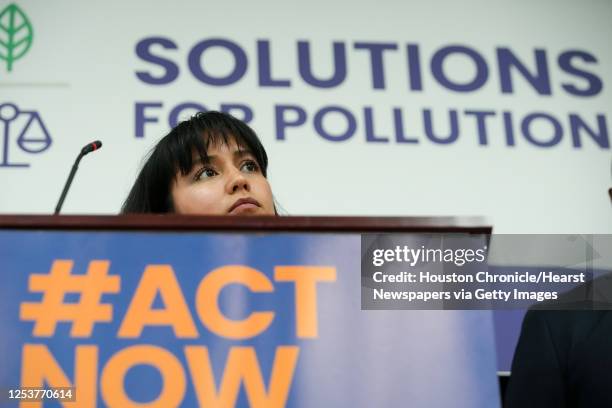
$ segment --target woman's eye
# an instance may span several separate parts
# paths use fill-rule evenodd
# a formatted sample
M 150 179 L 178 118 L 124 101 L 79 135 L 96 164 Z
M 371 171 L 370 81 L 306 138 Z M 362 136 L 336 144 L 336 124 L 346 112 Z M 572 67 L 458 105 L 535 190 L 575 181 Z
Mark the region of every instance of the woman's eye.
M 196 174 L 196 180 L 198 180 L 210 178 L 218 174 L 214 169 L 210 168 L 204 168 Z
M 256 162 L 252 161 L 247 161 L 242 165 L 242 169 L 243 171 L 252 172 L 257 172 L 259 168 Z

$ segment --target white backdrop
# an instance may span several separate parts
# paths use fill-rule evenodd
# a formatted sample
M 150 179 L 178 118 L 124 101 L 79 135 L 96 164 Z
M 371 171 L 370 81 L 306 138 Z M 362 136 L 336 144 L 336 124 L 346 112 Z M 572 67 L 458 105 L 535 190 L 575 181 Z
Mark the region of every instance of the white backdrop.
M 0 60 L 0 105 L 13 104 L 26 113 L 10 122 L 0 120 L 0 152 L 3 163 L 27 163 L 29 167 L 0 167 L 0 213 L 51 213 L 79 148 L 91 140 L 102 139 L 104 148 L 83 160 L 64 206 L 64 213 L 116 214 L 137 173 L 143 156 L 169 129 L 168 114 L 178 103 L 197 102 L 212 110 L 229 103 L 248 105 L 254 116 L 251 125 L 259 134 L 270 157 L 269 177 L 278 202 L 292 215 L 477 215 L 486 216 L 498 233 L 612 233 L 612 208 L 606 192 L 611 185 L 609 137 L 612 96 L 611 1 L 401 1 L 219 2 L 187 0 L 171 2 L 121 1 L 25 0 L 14 2 L 29 19 L 34 33 L 31 47 L 8 71 L 6 61 Z M 200 82 L 189 70 L 188 55 L 197 43 L 219 38 L 237 45 L 247 56 L 246 74 L 233 84 L 218 87 Z M 436 52 L 452 46 L 466 47 L 481 56 L 489 72 L 485 83 L 472 92 L 456 92 L 436 81 L 431 64 Z M 541 95 L 515 68 L 511 69 L 513 92 L 502 93 L 497 51 L 507 47 L 530 72 L 536 73 L 535 50 L 544 50 L 551 94 Z M 314 76 L 327 79 L 333 73 L 332 42 L 343 44 L 346 52 L 346 79 L 336 87 L 321 88 L 310 85 L 300 76 L 297 42 L 309 43 Z M 328 106 L 340 106 L 355 116 L 356 130 L 348 140 L 332 142 L 320 136 L 313 125 L 316 112 Z M 539 147 L 528 141 L 521 132 L 521 120 L 533 113 L 547 113 L 561 125 L 561 140 L 552 147 Z M 138 56 L 135 50 L 139 41 L 162 36 L 177 46 L 173 49 L 151 46 L 150 53 L 171 62 L 179 69 L 177 78 L 162 85 L 147 84 L 135 75 L 141 71 L 160 78 L 166 70 Z M 49 148 L 38 154 L 23 152 L 17 141 L 20 127 L 24 127 L 30 110 L 38 113 L 53 141 Z M 224 77 L 236 66 L 232 54 L 222 47 L 211 47 L 199 58 L 200 67 L 211 76 Z M 449 81 L 465 85 L 475 79 L 476 64 L 463 53 L 455 53 L 444 60 L 442 69 Z M 297 105 L 307 113 L 304 125 L 287 128 L 284 141 L 278 139 L 274 107 L 281 105 Z M 437 144 L 425 137 L 422 111 L 431 109 L 435 134 L 449 135 L 449 110 L 457 110 L 459 134 L 455 143 Z M 370 52 L 355 47 L 355 43 L 387 43 L 398 48 L 383 52 L 384 89 L 374 88 Z M 263 86 L 259 80 L 257 40 L 269 44 L 272 78 L 291 81 L 288 87 Z M 601 91 L 583 75 L 567 71 L 558 60 L 564 53 L 577 51 L 592 55 L 597 61 L 572 60 L 572 66 L 601 81 Z M 407 44 L 417 46 L 421 64 L 422 90 L 411 89 L 409 70 Z M 158 123 L 145 123 L 143 137 L 136 137 L 136 103 L 162 102 L 162 108 L 147 108 L 146 115 L 159 118 Z M 599 144 L 585 130 L 580 132 L 581 148 L 573 145 L 569 116 L 574 113 L 600 136 Z M 471 110 L 494 112 L 486 121 L 488 144 L 480 146 L 475 118 L 464 113 Z M 535 140 L 550 141 L 555 129 L 547 120 L 533 120 L 530 130 Z M 348 127 L 341 114 L 327 114 L 321 123 L 328 133 L 339 135 Z M 400 110 L 405 136 L 419 140 L 415 143 L 397 143 L 393 108 Z M 371 107 L 373 134 L 389 142 L 367 142 L 364 108 Z M 502 113 L 512 114 L 515 145 L 508 147 Z M 591 96 L 576 96 L 562 86 L 593 91 Z M 0 12 L 10 4 L 1 0 Z M 182 120 L 194 111 L 183 111 Z

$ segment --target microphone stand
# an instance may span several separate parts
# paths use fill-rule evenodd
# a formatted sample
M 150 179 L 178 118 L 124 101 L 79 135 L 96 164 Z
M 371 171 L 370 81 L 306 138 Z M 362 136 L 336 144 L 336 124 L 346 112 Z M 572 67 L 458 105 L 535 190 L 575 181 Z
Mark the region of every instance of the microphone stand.
M 54 216 L 59 214 L 64 201 L 68 191 L 70 187 L 81 160 L 85 155 L 100 148 L 103 144 L 99 141 L 95 141 L 83 147 L 81 151 L 77 157 L 73 165 L 58 202 L 55 209 Z

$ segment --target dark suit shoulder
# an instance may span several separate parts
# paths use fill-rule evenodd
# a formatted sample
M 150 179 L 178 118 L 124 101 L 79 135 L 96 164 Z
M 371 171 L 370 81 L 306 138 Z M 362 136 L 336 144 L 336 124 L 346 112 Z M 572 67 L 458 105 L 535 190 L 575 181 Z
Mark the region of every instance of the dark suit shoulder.
M 582 310 L 568 311 L 546 310 L 528 310 L 524 319 L 512 366 L 512 372 L 506 396 L 506 407 L 563 407 L 582 406 L 587 407 L 612 406 L 611 397 L 607 396 L 609 373 L 612 367 L 612 312 L 600 310 Z

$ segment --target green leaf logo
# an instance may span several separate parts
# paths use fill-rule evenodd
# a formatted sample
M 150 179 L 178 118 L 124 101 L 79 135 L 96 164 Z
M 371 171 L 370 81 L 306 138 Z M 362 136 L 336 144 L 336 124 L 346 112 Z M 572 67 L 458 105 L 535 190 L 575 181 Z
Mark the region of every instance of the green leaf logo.
M 11 71 L 14 62 L 25 55 L 32 45 L 33 37 L 33 28 L 24 12 L 16 4 L 10 4 L 0 12 L 0 60 L 6 61 L 8 71 Z

